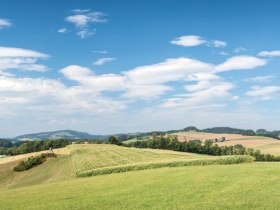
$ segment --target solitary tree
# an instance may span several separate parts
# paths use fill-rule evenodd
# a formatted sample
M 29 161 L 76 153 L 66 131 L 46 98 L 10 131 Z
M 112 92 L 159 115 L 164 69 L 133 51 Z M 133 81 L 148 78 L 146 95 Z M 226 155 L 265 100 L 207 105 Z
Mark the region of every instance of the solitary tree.
M 114 136 L 110 136 L 108 140 L 109 145 L 110 144 L 121 145 L 121 142 Z

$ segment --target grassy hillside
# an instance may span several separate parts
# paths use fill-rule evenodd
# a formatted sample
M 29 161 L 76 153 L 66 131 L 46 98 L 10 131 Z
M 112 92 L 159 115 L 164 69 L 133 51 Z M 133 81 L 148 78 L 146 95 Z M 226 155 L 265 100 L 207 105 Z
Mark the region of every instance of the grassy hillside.
M 55 150 L 55 152 L 58 156 L 58 158 L 48 160 L 41 165 L 23 172 L 14 172 L 13 167 L 21 160 L 33 155 L 37 155 L 39 153 L 33 153 L 11 157 L 7 158 L 4 164 L 0 164 L 0 188 L 10 188 L 40 184 L 47 182 L 53 182 L 76 177 L 77 176 L 89 176 L 112 173 L 116 173 L 128 171 L 165 167 L 174 167 L 192 165 L 228 164 L 252 161 L 245 156 L 229 157 L 217 157 L 187 153 L 164 150 L 127 148 L 113 145 L 86 144 L 88 145 L 69 145 L 67 148 Z
M 59 158 L 49 159 L 41 165 L 35 167 L 29 170 L 21 172 L 14 172 L 13 167 L 17 165 L 18 162 L 22 160 L 22 159 L 17 159 L 16 156 L 13 158 L 17 160 L 10 159 L 10 162 L 6 162 L 0 165 L 0 189 L 5 189 L 10 188 L 21 187 L 40 184 L 48 182 L 53 182 L 73 178 L 75 177 L 75 175 L 69 152 L 68 155 L 64 150 L 68 149 L 60 150 L 56 153 Z M 30 153 L 29 155 L 23 155 L 25 160 L 30 154 L 34 155 L 34 153 Z M 64 154 L 60 154 L 60 152 Z
M 93 145 L 72 145 L 68 147 L 71 152 L 71 156 L 77 173 L 78 172 L 94 169 L 107 167 L 114 166 L 136 164 L 141 163 L 143 164 L 151 162 L 173 161 L 176 160 L 186 160 L 204 158 L 210 158 L 210 156 L 201 155 L 189 153 L 175 152 L 170 151 L 167 153 L 153 152 L 153 150 L 148 150 L 122 147 L 114 145 L 95 144 Z
M 280 185 L 279 177 L 280 163 L 253 163 L 251 164 L 227 165 L 199 166 L 172 168 L 166 168 L 107 175 L 87 178 L 73 179 L 52 183 L 47 183 L 35 186 L 5 190 L 0 189 L 0 209 L 18 209 L 22 210 L 43 209 L 137 209 L 280 209 L 279 193 Z

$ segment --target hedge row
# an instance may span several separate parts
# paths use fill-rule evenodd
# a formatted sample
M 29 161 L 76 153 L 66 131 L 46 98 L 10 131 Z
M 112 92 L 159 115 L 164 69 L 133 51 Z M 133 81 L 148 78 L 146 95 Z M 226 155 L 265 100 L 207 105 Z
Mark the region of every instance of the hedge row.
M 187 166 L 208 165 L 220 165 L 233 164 L 246 163 L 255 161 L 255 158 L 251 156 L 245 155 L 241 155 L 243 156 L 231 156 L 215 158 L 203 159 L 194 160 L 180 161 L 164 162 L 154 163 L 150 163 L 138 165 L 130 165 L 105 168 L 90 170 L 91 171 L 78 172 L 76 173 L 77 177 L 87 177 L 100 175 L 125 172 L 149 169 L 152 169 L 166 167 L 174 167 Z

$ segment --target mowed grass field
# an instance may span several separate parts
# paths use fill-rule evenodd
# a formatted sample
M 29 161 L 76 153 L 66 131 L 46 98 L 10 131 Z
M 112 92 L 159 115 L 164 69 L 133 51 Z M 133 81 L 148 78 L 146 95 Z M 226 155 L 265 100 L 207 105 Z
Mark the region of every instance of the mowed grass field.
M 122 147 L 114 145 L 99 144 L 89 145 L 72 145 L 67 148 L 71 151 L 71 156 L 73 163 L 74 167 L 77 173 L 96 169 L 113 167 L 120 166 L 133 165 L 153 163 L 166 162 L 188 160 L 192 160 L 204 158 L 216 158 L 211 156 L 189 153 L 177 152 L 165 150 L 141 149 Z
M 255 209 L 268 209 L 266 210 L 280 209 L 280 181 L 279 177 L 280 163 L 252 163 L 250 164 L 224 165 L 198 166 L 171 168 L 165 168 L 106 175 L 86 178 L 72 179 L 27 187 L 23 187 L 6 190 L 0 190 L 0 209 L 11 209 L 30 210 L 34 209 L 38 210 L 51 209 L 61 210 L 70 209 L 93 209 L 97 210 L 116 209 L 196 209 L 204 210 L 205 209 L 235 209 Z
M 246 147 L 251 148 L 258 149 L 263 153 L 267 153 L 275 155 L 280 155 L 280 140 L 275 139 L 267 137 L 257 136 L 244 136 L 237 134 L 218 134 L 199 132 L 182 132 L 174 134 L 177 135 L 179 141 L 200 140 L 204 141 L 208 139 L 220 139 L 223 137 L 227 138 L 225 142 L 218 142 L 217 144 L 220 146 L 230 146 L 238 144 L 240 144 Z

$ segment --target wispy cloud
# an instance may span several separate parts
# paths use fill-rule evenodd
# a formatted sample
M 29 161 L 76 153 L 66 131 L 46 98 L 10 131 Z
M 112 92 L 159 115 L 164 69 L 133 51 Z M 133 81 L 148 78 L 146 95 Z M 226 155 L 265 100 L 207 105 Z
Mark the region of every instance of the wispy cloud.
M 228 44 L 226 42 L 217 40 L 215 40 L 211 42 L 210 40 L 209 44 L 214 46 L 215 47 L 224 47 Z
M 105 51 L 100 51 L 94 50 L 91 52 L 96 53 L 103 54 L 107 54 L 109 52 L 104 50 Z
M 0 29 L 6 28 L 12 26 L 12 23 L 7 19 L 0 19 Z
M 236 47 L 238 48 L 234 48 L 233 51 L 234 53 L 238 53 L 247 51 L 247 49 L 243 47 Z
M 280 56 L 280 51 L 262 51 L 258 53 L 258 56 L 267 57 L 276 57 Z
M 116 58 L 102 58 L 100 59 L 99 59 L 92 64 L 95 65 L 100 65 L 98 66 L 103 65 L 106 63 L 116 60 Z
M 60 33 L 66 33 L 67 31 L 67 29 L 65 28 L 61 28 L 60 30 L 59 28 L 57 32 Z
M 261 100 L 265 100 L 274 99 L 272 98 L 276 97 L 275 93 L 280 93 L 280 86 L 267 86 L 263 87 L 257 86 L 252 86 L 250 91 L 246 92 L 246 95 L 249 96 L 254 97 Z
M 29 71 L 36 71 L 43 72 L 47 70 L 48 69 L 45 65 L 37 64 L 37 60 L 40 59 L 45 59 L 49 57 L 49 55 L 35 51 L 26 49 L 19 48 L 1 47 L 0 48 L 0 70 L 2 71 L 11 69 L 15 69 Z
M 178 37 L 170 41 L 171 44 L 177 45 L 185 47 L 190 47 L 202 45 L 205 45 L 217 47 L 223 47 L 227 45 L 227 43 L 223 41 L 217 40 L 208 40 L 202 37 L 194 35 L 186 35 L 188 36 L 184 36 Z
M 275 75 L 266 75 L 264 76 L 253 77 L 251 78 L 243 79 L 244 82 L 256 82 L 265 83 L 270 82 L 274 77 L 275 79 Z
M 71 23 L 74 24 L 78 31 L 77 34 L 79 36 L 83 39 L 94 35 L 96 30 L 95 28 L 92 28 L 91 24 L 98 23 L 103 23 L 107 22 L 106 16 L 108 15 L 104 13 L 96 11 L 92 11 L 88 9 L 83 10 L 79 9 L 76 9 L 72 11 L 74 14 L 65 18 L 66 21 Z

